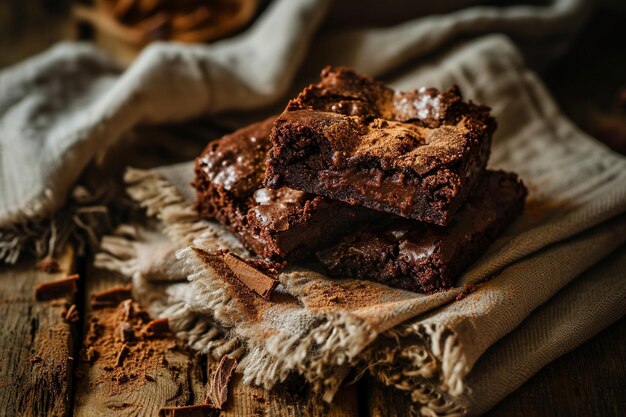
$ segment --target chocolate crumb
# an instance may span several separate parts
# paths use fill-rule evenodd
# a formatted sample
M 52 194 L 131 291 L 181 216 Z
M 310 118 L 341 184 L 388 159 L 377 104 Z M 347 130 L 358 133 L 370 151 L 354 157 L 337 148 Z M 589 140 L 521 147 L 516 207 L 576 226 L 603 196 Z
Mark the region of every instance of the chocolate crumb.
M 133 316 L 133 312 L 134 314 L 132 303 L 132 299 L 129 299 L 122 301 L 120 305 L 122 309 L 122 315 L 124 320 L 130 320 Z
M 468 295 L 476 291 L 478 288 L 480 284 L 476 284 L 470 283 L 466 285 L 465 285 L 463 289 L 461 291 L 456 297 L 456 301 L 459 301 L 464 298 Z
M 131 290 L 132 288 L 130 284 L 124 286 L 119 286 L 110 288 L 101 292 L 92 294 L 92 300 L 91 304 L 94 309 L 117 306 L 121 302 L 127 299 L 132 298 Z
M 64 320 L 68 323 L 75 323 L 79 321 L 79 314 L 75 304 L 72 304 L 67 310 L 63 312 L 62 316 Z
M 89 347 L 86 351 L 85 357 L 87 361 L 87 362 L 92 363 L 97 360 L 100 356 L 100 354 L 98 350 L 92 347 Z
M 38 269 L 49 274 L 54 273 L 60 272 L 60 267 L 58 263 L 55 259 L 50 256 L 47 256 L 37 262 L 36 265 Z
M 169 320 L 166 318 L 162 318 L 160 319 L 156 319 L 149 322 L 146 326 L 145 330 L 145 334 L 151 336 L 153 335 L 156 336 L 165 334 L 169 332 Z
M 120 324 L 117 329 L 117 335 L 118 339 L 125 343 L 133 342 L 136 339 L 134 329 L 131 328 L 128 324 L 124 323 L 120 323 Z
M 124 360 L 128 354 L 129 350 L 128 345 L 124 344 L 118 353 L 116 357 L 116 366 L 119 367 L 123 365 Z
M 278 281 L 274 279 L 254 268 L 237 256 L 231 253 L 227 253 L 223 255 L 223 259 L 226 264 L 240 281 L 250 289 L 262 297 L 269 300 L 274 289 L 278 284 Z
M 210 380 L 207 384 L 207 388 L 205 398 L 205 403 L 221 410 L 228 399 L 228 391 L 229 383 L 237 366 L 237 360 L 226 355 L 223 356 L 218 365 Z
M 145 378 L 147 381 L 154 382 L 157 380 L 152 376 L 148 374 L 145 374 Z
M 35 286 L 33 288 L 35 292 L 35 298 L 39 301 L 45 301 L 63 297 L 69 295 L 74 295 L 77 291 L 77 286 L 76 282 L 79 278 L 79 274 L 74 274 L 66 277 L 42 283 Z
M 219 410 L 214 408 L 209 405 L 201 404 L 202 405 L 179 406 L 167 407 L 163 407 L 159 410 L 158 415 L 160 417 L 205 417 L 209 416 L 211 417 L 219 415 Z

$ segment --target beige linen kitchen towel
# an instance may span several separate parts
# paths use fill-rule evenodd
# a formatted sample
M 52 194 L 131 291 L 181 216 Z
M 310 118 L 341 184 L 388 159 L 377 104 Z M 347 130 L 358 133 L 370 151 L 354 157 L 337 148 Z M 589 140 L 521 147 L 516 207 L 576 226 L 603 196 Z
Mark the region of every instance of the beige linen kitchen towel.
M 429 54 L 458 39 L 493 32 L 508 33 L 534 62 L 548 62 L 564 50 L 588 13 L 590 0 L 552 0 L 543 5 L 525 4 L 483 6 L 472 0 L 452 0 L 440 2 L 417 2 L 410 6 L 412 15 L 420 17 L 397 26 L 349 31 L 316 39 L 313 48 L 308 48 L 329 7 L 330 0 L 274 0 L 248 30 L 239 36 L 210 45 L 152 44 L 125 72 L 110 57 L 88 44 L 66 43 L 0 73 L 0 261 L 15 262 L 23 249 L 41 256 L 61 245 L 74 226 L 90 230 L 89 217 L 95 212 L 81 189 L 67 202 L 67 197 L 83 170 L 97 154 L 103 152 L 137 124 L 173 122 L 201 115 L 214 115 L 225 111 L 257 109 L 275 103 L 284 95 L 304 58 L 308 56 L 308 67 L 316 72 L 324 65 L 341 61 L 374 75 L 391 70 L 408 61 Z M 363 7 L 361 0 L 340 0 L 332 9 L 351 10 L 345 23 L 360 26 L 360 18 L 375 22 L 380 6 Z M 401 1 L 394 0 L 388 6 L 405 7 Z
M 129 195 L 160 221 L 157 230 L 123 227 L 117 235 L 105 238 L 96 264 L 132 275 L 136 294 L 154 313 L 170 318 L 175 331 L 196 349 L 217 356 L 227 352 L 242 356 L 240 368 L 246 382 L 270 387 L 293 373 L 300 374 L 329 400 L 351 367 L 368 371 L 387 384 L 408 392 L 423 416 L 451 416 L 484 412 L 547 362 L 580 343 L 626 313 L 626 289 L 620 277 L 611 267 L 597 269 L 603 278 L 595 281 L 581 275 L 626 242 L 626 161 L 578 130 L 561 114 L 535 74 L 526 67 L 517 49 L 505 36 L 493 35 L 461 45 L 427 62 L 406 66 L 391 84 L 404 89 L 433 85 L 443 89 L 456 82 L 467 98 L 491 105 L 499 125 L 493 143 L 491 167 L 518 172 L 530 190 L 525 212 L 462 277 L 456 288 L 428 295 L 394 289 L 372 282 L 348 279 L 334 280 L 295 264 L 279 274 L 280 288 L 272 302 L 255 296 L 234 278 L 214 250 L 227 248 L 243 256 L 249 256 L 232 235 L 214 223 L 199 219 L 193 208 L 192 163 L 148 171 L 130 170 L 126 175 Z M 563 289 L 575 303 L 561 316 L 540 315 L 529 333 L 515 330 L 534 310 L 552 311 L 552 298 Z M 571 334 L 565 328 L 568 318 L 579 318 L 577 310 L 590 312 L 583 329 L 570 322 Z M 486 379 L 502 388 L 481 396 Z M 521 368 L 511 380 L 501 370 Z M 490 357 L 498 358 L 502 369 L 484 362 Z M 463 289 L 482 282 L 475 291 L 465 295 Z M 543 352 L 520 353 L 542 345 Z M 514 330 L 509 347 L 506 336 Z M 585 289 L 593 298 L 580 293 Z

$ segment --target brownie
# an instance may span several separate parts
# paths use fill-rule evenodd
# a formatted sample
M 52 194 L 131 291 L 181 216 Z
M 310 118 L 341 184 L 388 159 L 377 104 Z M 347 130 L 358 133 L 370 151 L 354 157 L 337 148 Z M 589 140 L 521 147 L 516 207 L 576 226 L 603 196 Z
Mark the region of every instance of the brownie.
M 484 171 L 496 122 L 489 114 L 489 108 L 464 101 L 456 85 L 444 93 L 430 87 L 407 92 L 393 90 L 376 81 L 347 69 L 335 69 L 328 67 L 322 71 L 320 83 L 308 87 L 291 101 L 275 123 L 271 138 L 273 145 L 268 157 L 265 186 L 272 189 L 287 187 L 429 223 L 448 225 Z
M 195 179 L 192 185 L 196 188 L 197 199 L 196 207 L 202 217 L 215 220 L 229 227 L 240 239 L 247 248 L 268 260 L 281 263 L 286 259 L 296 259 L 304 257 L 317 248 L 335 241 L 342 234 L 348 231 L 359 222 L 380 215 L 366 208 L 353 207 L 344 203 L 286 188 L 271 190 L 263 187 L 266 155 L 271 146 L 269 137 L 274 117 L 238 130 L 210 143 L 195 162 Z
M 527 192 L 522 182 L 513 174 L 500 171 L 486 171 L 475 192 L 456 215 L 452 223 L 447 228 L 398 218 L 373 226 L 368 226 L 345 238 L 335 246 L 316 255 L 331 276 L 360 278 L 376 281 L 392 286 L 419 292 L 430 292 L 453 286 L 458 275 L 481 255 L 513 219 L 521 213 Z

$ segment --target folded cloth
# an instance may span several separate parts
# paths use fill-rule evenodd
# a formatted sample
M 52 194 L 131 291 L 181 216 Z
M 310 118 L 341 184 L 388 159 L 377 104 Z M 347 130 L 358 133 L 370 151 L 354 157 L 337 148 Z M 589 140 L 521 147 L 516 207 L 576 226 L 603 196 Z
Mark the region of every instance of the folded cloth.
M 401 73 L 391 84 L 398 88 L 408 89 L 428 85 L 443 89 L 456 82 L 468 99 L 491 105 L 500 126 L 494 138 L 491 167 L 519 173 L 530 190 L 525 211 L 485 255 L 466 271 L 456 288 L 431 294 L 411 293 L 371 282 L 350 279 L 334 280 L 294 263 L 278 275 L 280 285 L 272 302 L 255 296 L 230 277 L 213 250 L 226 248 L 244 257 L 250 256 L 232 235 L 219 225 L 199 218 L 193 208 L 192 163 L 146 171 L 128 170 L 126 177 L 129 195 L 159 220 L 157 230 L 122 228 L 116 236 L 105 237 L 95 264 L 132 275 L 137 296 L 156 314 L 170 318 L 174 330 L 196 349 L 217 356 L 229 351 L 240 356 L 244 381 L 270 387 L 293 373 L 300 374 L 329 401 L 350 368 L 365 369 L 385 383 L 409 392 L 424 416 L 478 414 L 487 410 L 549 361 L 588 338 L 626 313 L 626 289 L 616 269 L 625 262 L 623 250 L 606 266 L 594 266 L 626 242 L 626 161 L 579 131 L 559 111 L 534 72 L 527 69 L 516 47 L 505 36 L 493 35 L 469 42 Z M 552 314 L 570 302 L 563 315 Z M 583 273 L 593 267 L 593 280 Z
M 277 0 L 272 2 L 255 23 L 240 36 L 210 45 L 185 46 L 178 44 L 155 43 L 149 46 L 125 72 L 107 55 L 88 44 L 66 43 L 14 67 L 0 73 L 0 261 L 15 262 L 22 250 L 31 250 L 40 255 L 53 249 L 74 223 L 80 227 L 83 222 L 50 222 L 49 218 L 61 208 L 82 171 L 97 153 L 103 152 L 139 123 L 161 123 L 235 110 L 250 110 L 276 103 L 285 93 L 307 53 L 314 34 L 329 7 L 330 0 Z M 423 10 L 432 14 L 389 28 L 349 31 L 318 39 L 308 55 L 309 67 L 318 70 L 328 64 L 344 63 L 372 75 L 379 75 L 416 58 L 435 51 L 456 39 L 493 32 L 508 33 L 535 62 L 547 62 L 565 49 L 587 14 L 590 2 L 585 0 L 556 0 L 544 6 L 518 4 L 510 6 L 470 6 L 474 1 L 452 0 L 440 6 L 424 3 Z M 350 8 L 352 19 L 367 11 L 359 1 L 343 1 L 334 8 Z M 413 5 L 411 11 L 419 15 L 420 7 Z

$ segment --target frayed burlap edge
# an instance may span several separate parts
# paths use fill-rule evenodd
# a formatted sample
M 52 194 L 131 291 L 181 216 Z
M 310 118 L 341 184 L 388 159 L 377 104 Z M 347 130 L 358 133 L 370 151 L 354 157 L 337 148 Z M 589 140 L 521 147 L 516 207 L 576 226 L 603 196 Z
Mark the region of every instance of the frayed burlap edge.
M 286 332 L 274 331 L 269 335 L 259 336 L 259 324 L 247 320 L 243 315 L 245 308 L 237 299 L 231 297 L 226 289 L 222 278 L 197 256 L 196 248 L 186 248 L 179 251 L 177 255 L 190 268 L 188 277 L 195 300 L 188 300 L 188 305 L 192 311 L 211 316 L 224 327 L 234 329 L 233 333 L 245 342 L 247 352 L 241 361 L 244 382 L 270 389 L 276 384 L 284 381 L 294 372 L 303 376 L 312 386 L 314 392 L 321 393 L 324 400 L 330 402 L 346 376 L 352 363 L 364 346 L 368 345 L 376 338 L 376 334 L 366 322 L 346 312 L 339 311 L 328 314 L 316 315 L 313 325 L 301 334 L 294 335 Z
M 186 289 L 187 283 L 165 280 L 154 282 L 146 279 L 140 271 L 137 251 L 135 245 L 140 233 L 134 226 L 126 225 L 120 225 L 112 235 L 103 237 L 100 247 L 100 252 L 96 254 L 94 261 L 95 267 L 118 272 L 132 280 L 133 284 L 133 297 L 146 307 L 154 317 L 168 317 L 170 328 L 179 338 L 186 341 L 191 348 L 219 360 L 225 354 L 240 358 L 243 352 L 240 340 L 236 338 L 227 337 L 227 331 L 212 319 L 212 315 L 198 313 L 190 308 L 189 301 L 191 292 Z
M 78 186 L 73 189 L 67 205 L 51 218 L 38 219 L 25 212 L 21 216 L 14 218 L 15 222 L 10 227 L 0 228 L 0 262 L 14 265 L 22 254 L 29 254 L 39 258 L 46 256 L 53 256 L 68 243 L 72 243 L 78 255 L 82 255 L 87 247 L 97 247 L 98 235 L 104 227 L 108 227 L 110 222 L 108 208 L 100 201 L 101 197 L 92 195 L 84 187 Z
M 377 334 L 363 321 L 353 315 L 339 312 L 319 318 L 320 322 L 305 338 L 279 334 L 273 336 L 262 345 L 249 344 L 244 340 L 251 340 L 243 329 L 238 336 L 224 328 L 239 326 L 240 322 L 227 324 L 236 314 L 216 313 L 215 307 L 224 308 L 234 300 L 224 298 L 222 280 L 208 280 L 216 285 L 210 289 L 217 300 L 213 306 L 193 304 L 193 300 L 186 299 L 173 302 L 159 311 L 160 316 L 169 317 L 178 336 L 185 340 L 196 350 L 216 356 L 214 352 L 228 352 L 242 357 L 240 362 L 244 375 L 244 382 L 269 388 L 283 380 L 292 372 L 300 374 L 319 392 L 323 392 L 323 399 L 330 402 L 351 366 L 363 367 L 385 384 L 409 393 L 413 401 L 419 404 L 417 412 L 425 416 L 460 416 L 466 414 L 463 406 L 455 400 L 465 391 L 463 381 L 470 369 L 455 334 L 442 325 L 417 323 L 402 325 L 383 334 L 373 343 Z M 231 248 L 240 253 L 245 253 L 245 249 L 222 227 L 201 219 L 193 207 L 172 184 L 155 171 L 129 169 L 125 177 L 129 195 L 147 210 L 148 215 L 157 217 L 161 221 L 165 234 L 173 240 L 184 245 L 194 244 L 205 249 Z M 190 247 L 179 252 L 178 256 L 188 264 L 193 291 L 198 291 L 193 282 L 207 281 L 206 272 L 190 259 Z M 362 342 L 355 343 L 354 331 L 362 333 Z M 345 350 L 335 348 L 341 345 Z
M 373 345 L 369 346 L 361 355 L 362 362 L 361 367 L 365 367 L 372 375 L 386 385 L 394 387 L 409 394 L 413 402 L 420 405 L 415 409 L 421 416 L 436 417 L 456 417 L 466 415 L 466 409 L 457 399 L 465 392 L 464 379 L 470 370 L 456 334 L 441 324 L 412 323 L 401 325 L 382 334 Z

